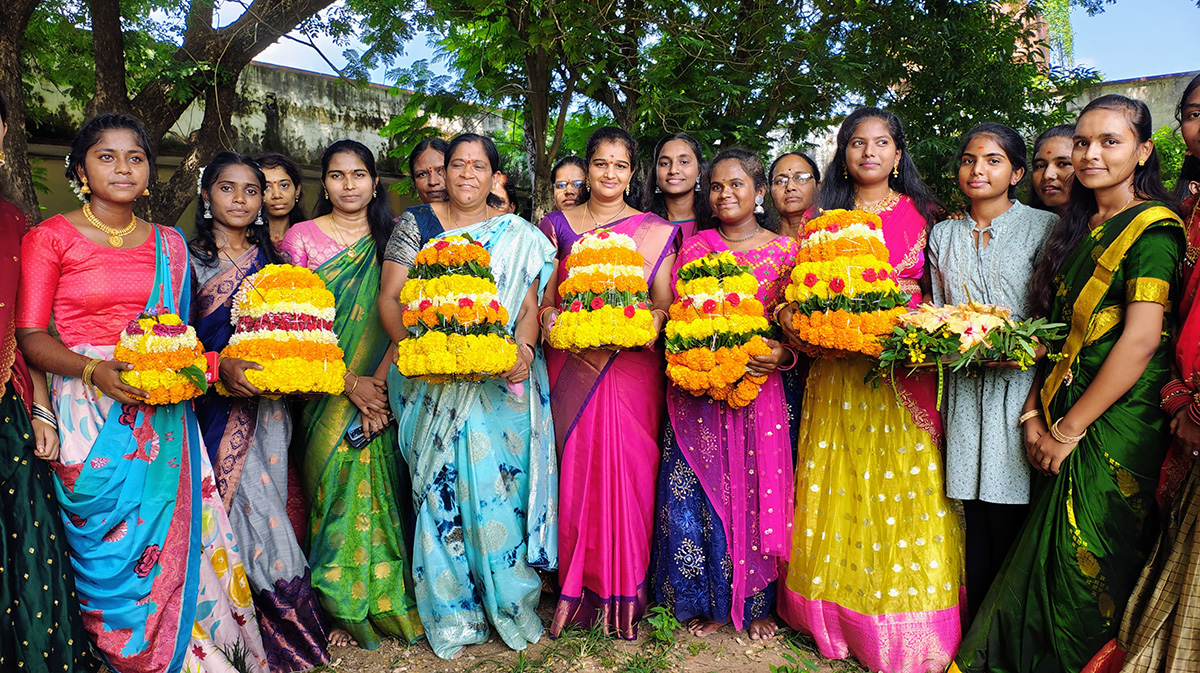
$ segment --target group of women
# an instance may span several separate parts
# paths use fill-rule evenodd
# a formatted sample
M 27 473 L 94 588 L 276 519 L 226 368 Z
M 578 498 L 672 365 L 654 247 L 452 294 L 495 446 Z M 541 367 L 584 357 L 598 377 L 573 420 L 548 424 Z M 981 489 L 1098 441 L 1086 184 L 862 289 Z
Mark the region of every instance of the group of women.
M 661 139 L 641 185 L 633 137 L 611 126 L 593 132 L 583 153 L 553 167 L 555 209 L 535 226 L 511 212 L 515 198 L 493 142 L 474 133 L 420 143 L 408 164 L 421 204 L 393 217 L 369 148 L 345 139 L 325 149 L 314 218 L 302 214 L 300 172 L 286 156 L 221 153 L 202 171 L 193 238 L 134 215 L 154 168 L 153 146 L 138 119 L 108 114 L 88 120 L 72 144 L 66 172 L 85 204 L 28 230 L 18 209 L 0 200 L 3 246 L 3 314 L 0 605 L 0 667 L 34 671 L 91 670 L 101 660 L 115 671 L 300 671 L 328 663 L 330 646 L 426 638 L 437 656 L 451 658 L 494 634 L 518 651 L 541 638 L 541 594 L 555 595 L 549 634 L 598 623 L 617 637 L 633 638 L 649 602 L 663 604 L 699 638 L 731 623 L 754 639 L 771 638 L 781 620 L 812 637 L 827 658 L 855 657 L 872 671 L 1176 671 L 1200 646 L 1187 620 L 1198 608 L 1200 400 L 1200 317 L 1191 317 L 1200 231 L 1194 194 L 1180 206 L 1163 188 L 1146 105 L 1106 95 L 1084 107 L 1075 125 L 1046 130 L 1028 157 L 1022 136 L 998 123 L 981 124 L 963 138 L 957 178 L 970 207 L 948 218 L 916 170 L 900 120 L 885 110 L 864 107 L 847 116 L 824 172 L 804 153 L 786 153 L 767 168 L 755 153 L 731 147 L 711 158 L 685 133 Z M 974 376 L 908 376 L 876 388 L 864 382 L 867 357 L 803 357 L 783 295 L 807 220 L 838 207 L 878 213 L 896 280 L 914 305 L 978 300 L 1067 324 L 1066 337 L 1039 350 L 1039 365 L 1028 372 L 999 365 Z M 659 339 L 632 350 L 559 351 L 544 343 L 560 312 L 557 288 L 574 242 L 598 229 L 628 234 L 642 254 L 656 331 L 665 326 L 680 266 L 711 253 L 728 252 L 752 270 L 777 336 L 746 367 L 766 380 L 753 403 L 738 410 L 670 384 Z M 165 310 L 190 320 L 207 351 L 220 351 L 232 337 L 230 306 L 245 277 L 280 261 L 313 269 L 336 299 L 334 325 L 347 367 L 343 395 L 278 399 L 255 387 L 244 374 L 254 362 L 222 357 L 216 366 L 226 394 L 161 407 L 138 404 L 111 354 L 125 324 L 145 310 Z M 407 338 L 399 297 L 421 247 L 447 235 L 467 235 L 485 247 L 518 350 L 517 365 L 497 379 L 436 383 L 404 378 L 393 365 L 396 343 Z M 1178 110 L 1190 152 L 1200 156 L 1200 76 L 1189 84 Z M 1030 172 L 1030 206 L 1015 199 Z

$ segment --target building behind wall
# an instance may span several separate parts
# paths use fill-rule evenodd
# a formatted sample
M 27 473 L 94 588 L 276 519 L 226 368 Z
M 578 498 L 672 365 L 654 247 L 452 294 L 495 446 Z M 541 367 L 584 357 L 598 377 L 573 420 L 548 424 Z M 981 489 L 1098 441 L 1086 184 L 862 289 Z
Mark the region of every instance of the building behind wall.
M 357 86 L 339 78 L 282 66 L 253 63 L 244 69 L 238 81 L 236 107 L 232 115 L 230 134 L 234 150 L 250 155 L 271 150 L 292 157 L 301 165 L 305 183 L 304 202 L 310 212 L 318 192 L 320 157 L 326 146 L 339 139 L 354 139 L 374 150 L 383 184 L 390 186 L 408 179 L 406 159 L 391 157 L 392 141 L 379 135 L 379 130 L 404 109 L 409 94 L 380 85 Z M 69 149 L 70 137 L 83 121 L 83 112 L 48 82 L 34 92 L 53 113 L 53 122 L 33 132 L 29 149 L 35 170 L 44 169 L 41 179 L 49 191 L 38 195 L 46 214 L 65 212 L 79 206 L 63 175 L 63 161 Z M 160 181 L 166 181 L 184 156 L 182 140 L 199 127 L 204 117 L 203 98 L 193 103 L 164 139 L 158 163 Z M 433 120 L 446 138 L 466 130 L 490 134 L 504 127 L 500 115 L 484 110 L 474 118 Z M 399 191 L 389 190 L 393 210 L 397 213 L 416 202 L 406 184 Z M 190 207 L 178 222 L 188 230 L 195 217 Z

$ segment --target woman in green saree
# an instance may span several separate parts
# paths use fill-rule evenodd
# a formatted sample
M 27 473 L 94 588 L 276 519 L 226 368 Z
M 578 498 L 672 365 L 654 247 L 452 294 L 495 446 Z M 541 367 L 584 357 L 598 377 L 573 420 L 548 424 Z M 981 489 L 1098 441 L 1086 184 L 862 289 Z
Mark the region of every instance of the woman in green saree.
M 1169 441 L 1167 419 L 1159 407 L 1160 389 L 1170 378 L 1169 336 L 1185 244 L 1181 222 L 1168 203 L 1151 137 L 1150 114 L 1144 103 L 1114 94 L 1094 99 L 1081 113 L 1074 133 L 1072 159 L 1076 182 L 1067 211 L 1052 233 L 1033 279 L 1034 313 L 1070 325 L 1068 337 L 1052 346 L 1065 357 L 1045 364 L 1030 393 L 1022 419 L 1029 462 L 1038 473 L 1029 518 L 963 642 L 951 671 L 1078 672 L 1095 652 L 1113 636 L 1145 556 L 1156 483 Z
M 332 645 L 360 644 L 365 649 L 377 649 L 384 634 L 412 643 L 424 635 L 413 596 L 408 551 L 401 532 L 399 498 L 409 496 L 398 492 L 400 466 L 395 431 L 388 409 L 386 377 L 391 361 L 389 343 L 377 310 L 382 253 L 391 232 L 393 217 L 385 196 L 377 194 L 378 181 L 373 154 L 357 141 L 341 140 L 328 147 L 322 158 L 323 192 L 316 205 L 316 219 L 293 225 L 280 246 L 294 264 L 314 270 L 334 296 L 336 312 L 333 328 L 344 351 L 347 371 L 344 394 L 311 401 L 304 406 L 299 429 L 304 450 L 300 469 L 305 491 L 311 503 L 309 564 L 322 607 L 336 622 L 329 639 Z M 345 433 L 357 419 L 369 441 L 361 449 L 350 446 Z

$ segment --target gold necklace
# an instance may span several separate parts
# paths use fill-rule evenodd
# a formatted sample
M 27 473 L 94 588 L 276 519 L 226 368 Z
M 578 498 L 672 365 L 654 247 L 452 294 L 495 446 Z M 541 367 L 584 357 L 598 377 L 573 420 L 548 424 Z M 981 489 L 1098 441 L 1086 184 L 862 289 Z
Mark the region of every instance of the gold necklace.
M 730 237 L 725 234 L 722 227 L 718 226 L 718 233 L 722 239 L 729 243 L 738 243 L 747 241 L 756 236 L 761 228 L 762 227 L 756 224 L 755 229 L 748 235 L 744 237 L 735 239 Z
M 878 214 L 890 210 L 899 203 L 900 195 L 890 188 L 888 195 L 882 199 L 872 204 L 863 204 L 856 196 L 854 200 L 855 208 L 861 211 L 874 214 Z
M 356 259 L 357 255 L 350 245 L 349 245 L 341 238 L 341 227 L 336 222 L 331 212 L 328 216 L 330 221 L 331 229 L 334 233 L 333 239 L 345 248 L 346 248 L 348 254 L 351 259 Z
M 625 212 L 629 205 L 624 203 L 622 209 L 603 223 L 600 223 L 590 208 L 590 201 L 585 202 L 585 208 L 587 212 L 592 218 L 594 223 L 592 229 L 594 229 L 612 222 Z
M 84 203 L 82 207 L 82 211 L 85 217 L 91 225 L 108 235 L 107 241 L 110 246 L 116 248 L 120 248 L 123 244 L 123 237 L 128 235 L 133 232 L 137 225 L 137 217 L 133 214 L 131 223 L 126 227 L 122 229 L 113 228 L 108 226 L 101 221 L 93 213 L 89 203 Z

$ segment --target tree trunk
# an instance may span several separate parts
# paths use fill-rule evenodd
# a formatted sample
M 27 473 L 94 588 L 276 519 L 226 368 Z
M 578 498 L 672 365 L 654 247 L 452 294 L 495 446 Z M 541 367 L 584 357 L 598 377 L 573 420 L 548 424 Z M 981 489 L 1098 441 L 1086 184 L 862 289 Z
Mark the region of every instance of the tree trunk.
M 24 211 L 31 224 L 39 221 L 38 202 L 29 165 L 28 148 L 25 126 L 26 116 L 22 79 L 23 69 L 20 54 L 25 29 L 35 8 L 41 0 L 4 0 L 0 5 L 0 73 L 5 73 L 0 79 L 0 95 L 5 101 L 7 112 L 5 120 L 8 131 L 3 143 L 5 165 L 0 170 L 0 194 L 8 194 L 17 201 L 16 205 Z M 56 170 L 59 166 L 49 166 L 48 170 Z
M 89 0 L 89 6 L 91 18 L 95 81 L 95 95 L 85 108 L 85 115 L 90 117 L 103 112 L 127 112 L 131 109 L 127 90 L 124 45 L 121 23 L 120 0 Z
M 233 148 L 235 139 L 232 134 L 231 119 L 236 93 L 237 77 L 231 77 L 206 92 L 204 116 L 200 127 L 189 136 L 189 152 L 169 180 L 152 187 L 146 214 L 147 219 L 164 224 L 174 225 L 190 204 L 197 200 L 197 185 L 201 170 L 219 151 Z

